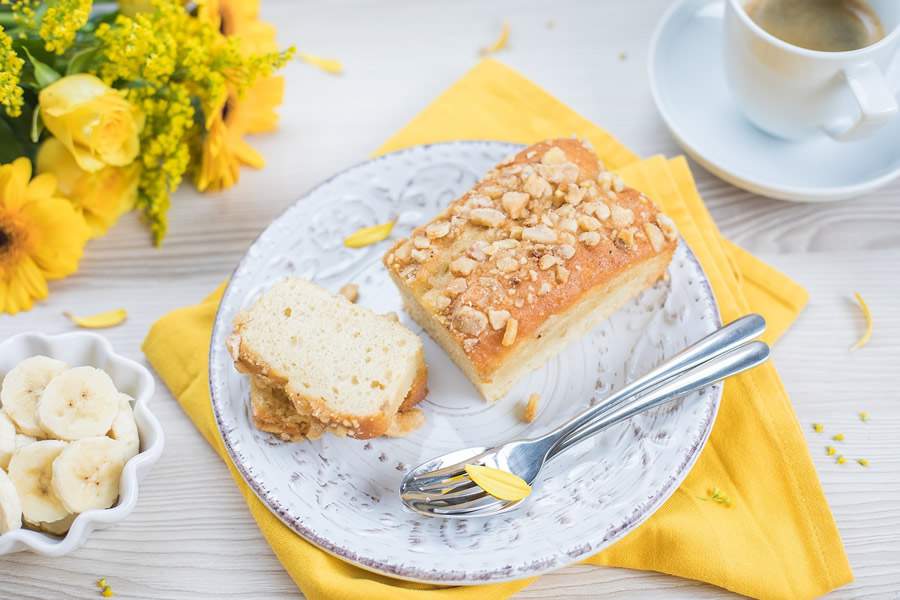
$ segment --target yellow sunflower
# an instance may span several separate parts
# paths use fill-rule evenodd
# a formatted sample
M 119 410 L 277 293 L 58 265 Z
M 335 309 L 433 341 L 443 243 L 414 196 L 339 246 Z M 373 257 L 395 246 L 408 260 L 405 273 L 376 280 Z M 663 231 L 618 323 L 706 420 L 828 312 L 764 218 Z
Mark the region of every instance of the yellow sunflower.
M 9 164 L 0 165 L 0 310 L 12 314 L 31 308 L 34 301 L 45 298 L 48 292 L 47 281 L 64 277 L 76 271 L 90 232 L 85 221 L 69 201 L 56 195 L 56 177 L 50 174 L 39 175 L 31 180 L 31 164 L 27 158 L 20 158 Z
M 247 134 L 269 132 L 277 129 L 278 119 L 276 108 L 282 103 L 284 92 L 284 79 L 280 75 L 259 80 L 241 95 L 231 93 L 218 111 L 208 118 L 208 128 L 201 152 L 201 164 L 195 176 L 195 183 L 201 191 L 227 188 L 238 182 L 240 165 L 261 168 L 265 165 L 264 158 L 244 140 Z M 274 26 L 259 20 L 259 0 L 209 0 L 200 6 L 198 16 L 215 24 L 224 35 L 236 38 L 242 50 L 249 53 L 268 53 L 277 51 Z

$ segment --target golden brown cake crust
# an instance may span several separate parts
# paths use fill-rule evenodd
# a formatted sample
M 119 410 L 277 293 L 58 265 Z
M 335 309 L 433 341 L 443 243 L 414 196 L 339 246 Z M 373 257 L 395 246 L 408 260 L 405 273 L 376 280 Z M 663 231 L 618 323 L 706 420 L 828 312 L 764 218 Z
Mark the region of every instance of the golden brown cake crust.
M 529 146 L 496 167 L 434 220 L 415 229 L 408 239 L 398 240 L 383 259 L 396 284 L 404 288 L 441 323 L 484 381 L 488 379 L 518 345 L 533 338 L 550 316 L 566 312 L 587 296 L 636 265 L 659 255 L 672 255 L 678 242 L 674 224 L 642 193 L 625 187 L 619 178 L 605 171 L 593 151 L 577 139 L 554 139 Z

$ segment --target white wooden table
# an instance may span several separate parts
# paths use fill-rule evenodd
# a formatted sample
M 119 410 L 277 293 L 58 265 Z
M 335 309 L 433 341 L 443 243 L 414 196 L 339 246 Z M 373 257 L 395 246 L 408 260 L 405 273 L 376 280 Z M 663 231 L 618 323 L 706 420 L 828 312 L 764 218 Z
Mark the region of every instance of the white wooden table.
M 645 74 L 648 40 L 668 0 L 632 2 L 561 0 L 547 3 L 467 0 L 448 2 L 349 0 L 331 3 L 291 0 L 264 0 L 263 16 L 278 24 L 281 41 L 314 53 L 343 59 L 347 74 L 335 78 L 295 62 L 287 68 L 287 94 L 280 132 L 253 141 L 269 161 L 263 172 L 244 171 L 239 185 L 219 195 L 201 196 L 187 186 L 174 197 L 170 233 L 162 250 L 151 248 L 145 229 L 130 215 L 108 236 L 90 244 L 79 274 L 52 286 L 49 300 L 28 314 L 0 317 L 0 337 L 29 330 L 60 332 L 71 329 L 61 311 L 88 313 L 123 305 L 130 311 L 128 323 L 105 333 L 120 352 L 143 361 L 140 345 L 151 323 L 171 309 L 198 301 L 227 276 L 253 238 L 300 194 L 331 174 L 363 159 L 477 61 L 477 49 L 493 40 L 504 19 L 512 25 L 509 48 L 497 56 L 645 155 L 680 152 L 654 111 Z M 791 204 L 764 199 L 734 188 L 692 164 L 702 194 L 720 227 L 729 237 L 802 282 L 812 295 L 809 307 L 775 350 L 775 361 L 791 395 L 852 564 L 857 581 L 834 594 L 835 598 L 900 598 L 900 182 L 865 198 L 828 205 Z M 65 558 L 47 559 L 24 553 L 0 559 L 0 599 L 96 598 L 95 578 L 106 575 L 119 598 L 200 599 L 299 598 L 299 593 L 265 543 L 225 469 L 160 382 L 153 406 L 168 433 L 165 455 L 144 484 L 136 512 L 122 525 L 94 534 L 85 547 Z M 575 565 L 544 577 L 519 595 L 523 598 L 583 597 L 706 598 L 731 596 L 712 586 L 653 573 Z M 846 433 L 848 454 L 868 457 L 871 468 L 835 464 L 823 451 L 825 440 L 809 432 L 812 420 Z M 862 330 L 862 318 L 849 298 L 856 289 L 866 297 L 877 320 L 874 338 L 866 349 L 850 355 L 846 350 Z M 855 413 L 867 409 L 872 421 L 861 424 Z

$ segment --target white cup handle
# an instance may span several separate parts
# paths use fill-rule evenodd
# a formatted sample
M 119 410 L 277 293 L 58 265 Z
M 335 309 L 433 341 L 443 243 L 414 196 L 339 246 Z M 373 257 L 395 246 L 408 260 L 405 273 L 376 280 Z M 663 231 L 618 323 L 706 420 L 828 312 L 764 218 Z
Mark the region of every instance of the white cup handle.
M 858 104 L 860 114 L 855 117 L 842 117 L 825 125 L 824 130 L 832 137 L 839 141 L 853 141 L 869 136 L 884 125 L 900 111 L 894 91 L 878 66 L 871 61 L 844 68 L 843 72 L 847 83 Z

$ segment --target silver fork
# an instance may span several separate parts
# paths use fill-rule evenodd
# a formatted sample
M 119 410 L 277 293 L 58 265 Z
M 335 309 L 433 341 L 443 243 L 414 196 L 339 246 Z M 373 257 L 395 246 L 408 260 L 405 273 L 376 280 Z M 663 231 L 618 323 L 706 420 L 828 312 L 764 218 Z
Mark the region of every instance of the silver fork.
M 759 336 L 765 330 L 765 321 L 758 315 L 748 315 L 707 336 L 595 406 L 539 438 L 514 441 L 495 448 L 475 447 L 456 451 L 425 462 L 407 473 L 400 486 L 401 499 L 408 508 L 426 516 L 463 517 L 494 515 L 514 508 L 518 503 L 499 500 L 488 495 L 464 473 L 465 464 L 477 464 L 508 470 L 532 485 L 546 462 L 565 450 L 602 430 L 644 411 L 757 365 L 768 359 L 769 349 L 763 342 L 746 343 Z

